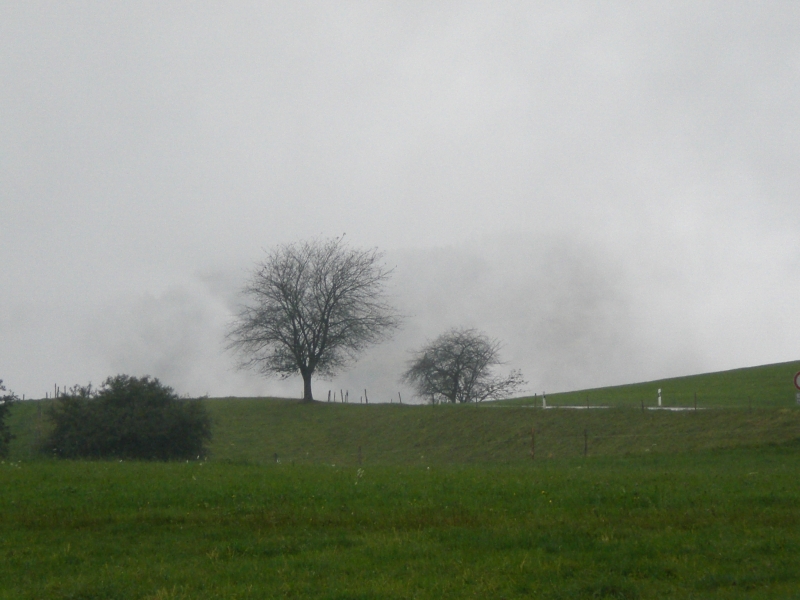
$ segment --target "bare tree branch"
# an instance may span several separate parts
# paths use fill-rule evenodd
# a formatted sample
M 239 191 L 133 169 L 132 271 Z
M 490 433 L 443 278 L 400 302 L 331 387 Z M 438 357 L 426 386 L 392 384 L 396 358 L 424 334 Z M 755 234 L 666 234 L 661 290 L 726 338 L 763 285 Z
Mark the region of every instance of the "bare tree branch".
M 277 375 L 284 378 L 300 373 L 304 381 L 304 400 L 312 401 L 311 378 L 313 374 L 331 376 L 354 361 L 365 348 L 386 339 L 399 325 L 400 318 L 385 298 L 384 287 L 391 273 L 380 264 L 383 256 L 377 249 L 365 250 L 350 249 L 340 237 L 323 241 L 309 241 L 275 247 L 257 267 L 241 292 L 250 300 L 240 310 L 228 334 L 228 348 L 237 352 L 240 367 L 255 369 L 266 375 Z
M 515 370 L 505 377 L 493 375 L 491 369 L 500 364 L 499 355 L 500 343 L 473 329 L 451 329 L 438 337 L 415 354 L 402 377 L 402 381 L 413 386 L 419 396 L 433 404 L 445 402 L 454 403 L 480 402 L 484 400 L 507 397 L 517 391 L 525 382 L 520 371 Z

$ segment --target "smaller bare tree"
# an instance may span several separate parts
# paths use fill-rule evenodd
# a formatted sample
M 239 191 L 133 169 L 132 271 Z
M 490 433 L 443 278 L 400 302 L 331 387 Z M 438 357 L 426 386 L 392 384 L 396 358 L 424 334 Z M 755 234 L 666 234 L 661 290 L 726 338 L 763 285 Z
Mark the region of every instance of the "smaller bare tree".
M 402 377 L 402 381 L 414 387 L 417 395 L 426 399 L 431 403 L 466 403 L 508 397 L 517 391 L 525 382 L 519 370 L 513 370 L 505 377 L 497 376 L 492 373 L 492 367 L 502 364 L 499 358 L 500 343 L 475 329 L 451 329 L 440 336 L 415 353 Z
M 272 250 L 264 261 L 258 264 L 243 292 L 250 302 L 241 307 L 228 336 L 228 348 L 238 352 L 241 367 L 256 369 L 266 375 L 277 375 L 283 378 L 298 374 L 303 378 L 303 399 L 312 402 L 311 378 L 315 374 L 330 376 L 353 361 L 368 346 L 382 340 L 399 325 L 400 318 L 385 299 L 384 286 L 391 272 L 381 265 L 382 253 L 374 249 L 364 250 L 348 248 L 341 237 L 322 241 L 315 240 L 279 246 Z

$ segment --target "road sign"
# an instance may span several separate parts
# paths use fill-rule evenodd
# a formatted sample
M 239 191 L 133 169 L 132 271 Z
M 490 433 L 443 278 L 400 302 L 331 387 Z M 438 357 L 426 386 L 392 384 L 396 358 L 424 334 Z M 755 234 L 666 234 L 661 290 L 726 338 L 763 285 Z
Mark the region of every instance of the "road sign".
M 794 384 L 797 389 L 800 390 L 800 372 L 797 372 L 794 378 Z

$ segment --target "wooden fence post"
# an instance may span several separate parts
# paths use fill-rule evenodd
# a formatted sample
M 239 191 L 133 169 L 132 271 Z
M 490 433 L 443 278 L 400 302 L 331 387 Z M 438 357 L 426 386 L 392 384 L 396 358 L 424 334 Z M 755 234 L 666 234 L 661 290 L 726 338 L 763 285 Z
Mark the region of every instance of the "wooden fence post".
M 584 457 L 586 457 L 588 453 L 588 431 L 586 428 L 584 431 Z
M 535 430 L 533 426 L 531 429 L 531 446 L 530 451 L 531 459 L 534 460 L 535 458 Z

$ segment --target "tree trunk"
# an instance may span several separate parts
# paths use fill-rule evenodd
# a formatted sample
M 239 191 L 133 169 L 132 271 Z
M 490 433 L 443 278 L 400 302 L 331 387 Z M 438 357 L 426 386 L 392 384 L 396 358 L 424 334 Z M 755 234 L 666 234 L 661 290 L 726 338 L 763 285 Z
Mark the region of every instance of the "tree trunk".
M 304 385 L 304 389 L 303 402 L 312 402 L 313 398 L 311 386 L 311 372 L 302 372 L 303 381 Z

